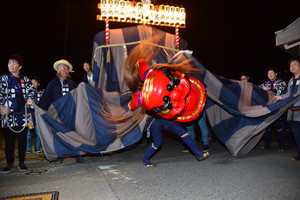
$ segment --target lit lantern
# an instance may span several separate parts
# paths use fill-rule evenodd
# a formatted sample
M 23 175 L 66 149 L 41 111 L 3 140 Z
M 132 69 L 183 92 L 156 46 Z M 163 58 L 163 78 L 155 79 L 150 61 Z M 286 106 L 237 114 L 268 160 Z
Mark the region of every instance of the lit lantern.
M 119 19 L 122 21 L 126 18 L 125 15 L 126 17 L 125 12 L 125 1 L 124 0 L 120 0 L 119 3 Z
M 179 7 L 175 7 L 175 25 L 179 25 L 180 23 L 180 8 Z
M 103 19 L 106 19 L 108 15 L 107 6 L 106 8 L 107 4 L 107 1 L 105 0 L 101 0 L 100 8 L 101 10 L 101 15 Z
M 107 3 L 107 17 L 110 19 L 114 18 L 113 17 L 113 13 L 114 15 L 113 10 L 113 0 L 108 0 Z
M 175 6 L 170 6 L 169 17 L 170 15 L 169 22 L 172 26 L 173 25 L 175 24 Z
M 136 6 L 137 2 L 136 1 L 132 1 L 131 4 L 132 9 L 131 7 L 131 12 L 130 19 L 131 17 L 131 22 L 135 22 L 136 21 L 137 13 L 137 7 Z
M 155 5 L 154 12 L 154 24 L 159 24 L 159 6 L 157 5 Z
M 119 0 L 113 0 L 112 3 L 113 1 L 112 5 L 113 13 L 113 17 L 112 15 L 113 19 L 118 20 L 119 16 L 119 10 L 120 12 L 119 7 Z
M 137 13 L 136 19 L 138 23 L 141 23 L 143 18 L 143 6 L 142 2 L 138 2 L 136 5 Z
M 164 11 L 165 9 L 165 15 L 164 13 L 165 17 L 165 22 L 163 23 L 168 24 L 170 23 L 170 6 L 168 5 L 166 5 Z
M 148 19 L 150 24 L 153 24 L 154 20 L 154 16 L 155 14 L 154 11 L 155 13 L 155 8 L 153 4 L 149 4 Z
M 159 12 L 158 10 L 159 16 L 159 22 L 160 24 L 164 24 L 165 18 L 165 6 L 164 5 L 160 5 L 159 8 Z
M 126 20 L 130 20 L 131 12 L 132 8 L 131 3 L 130 1 L 125 1 L 125 12 Z
M 143 4 L 143 24 L 147 24 L 149 21 L 150 6 L 150 4 Z
M 181 26 L 185 26 L 185 21 L 186 17 L 185 10 L 184 8 L 180 8 L 180 24 Z

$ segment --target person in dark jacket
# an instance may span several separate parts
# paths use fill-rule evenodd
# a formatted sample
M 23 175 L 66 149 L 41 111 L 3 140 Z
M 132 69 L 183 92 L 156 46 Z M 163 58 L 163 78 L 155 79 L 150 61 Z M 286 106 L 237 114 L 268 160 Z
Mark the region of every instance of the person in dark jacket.
M 57 76 L 54 79 L 49 82 L 38 104 L 38 106 L 44 110 L 48 110 L 51 104 L 72 90 L 76 88 L 77 88 L 77 84 L 70 78 L 70 73 L 73 69 L 72 65 L 66 60 L 62 59 L 54 63 L 54 68 L 57 72 Z
M 279 147 L 278 152 L 282 152 L 286 150 L 286 137 L 287 133 L 286 132 L 285 121 L 284 116 L 282 116 L 279 118 L 267 128 L 263 136 L 264 146 L 260 147 L 263 149 L 271 149 L 272 133 L 275 132 L 277 136 Z M 287 86 L 285 81 L 277 77 L 277 69 L 273 68 L 268 68 L 267 71 L 267 75 L 269 80 L 261 84 L 260 87 L 267 91 L 271 91 L 274 95 L 279 96 L 285 94 L 287 91 Z
M 83 78 L 83 82 L 87 83 L 93 86 L 95 86 L 95 83 L 93 79 L 93 73 L 91 65 L 89 62 L 84 62 L 83 64 L 83 68 L 86 73 L 84 74 Z
M 46 111 L 48 110 L 52 103 L 56 101 L 61 97 L 65 95 L 75 88 L 77 88 L 77 84 L 70 78 L 70 74 L 73 70 L 73 69 L 72 65 L 66 60 L 63 59 L 56 61 L 53 66 L 56 71 L 57 71 L 57 75 L 54 79 L 49 82 L 38 104 L 39 107 Z M 76 158 L 76 162 L 83 163 L 85 162 L 85 159 L 81 156 L 77 156 Z M 62 163 L 63 161 L 63 157 L 59 157 L 55 162 L 56 163 Z
M 29 100 L 34 98 L 35 94 L 35 89 L 29 78 L 26 76 L 22 75 L 20 71 L 23 65 L 23 57 L 19 54 L 13 54 L 9 56 L 8 65 L 8 69 L 9 73 L 4 75 L 0 76 L 0 117 L 1 127 L 3 128 L 5 141 L 5 153 L 7 165 L 3 170 L 3 173 L 8 173 L 12 171 L 13 166 L 15 158 L 15 141 L 18 137 L 18 147 L 19 169 L 23 171 L 27 170 L 27 166 L 25 164 L 26 140 L 27 136 L 27 128 L 28 110 Z

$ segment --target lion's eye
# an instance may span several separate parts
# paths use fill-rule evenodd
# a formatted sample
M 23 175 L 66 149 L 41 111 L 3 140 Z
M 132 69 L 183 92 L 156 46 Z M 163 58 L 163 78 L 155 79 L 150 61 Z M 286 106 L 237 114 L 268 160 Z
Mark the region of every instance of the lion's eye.
M 169 109 L 165 109 L 159 112 L 159 113 L 163 115 L 168 115 L 169 114 L 171 110 Z

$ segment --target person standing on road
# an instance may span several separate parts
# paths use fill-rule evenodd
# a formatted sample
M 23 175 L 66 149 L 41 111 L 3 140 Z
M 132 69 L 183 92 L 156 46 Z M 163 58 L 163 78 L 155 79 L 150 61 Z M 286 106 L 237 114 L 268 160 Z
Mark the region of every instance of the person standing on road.
M 264 145 L 261 149 L 271 149 L 271 143 L 272 133 L 274 129 L 277 135 L 279 146 L 279 150 L 277 150 L 281 152 L 285 151 L 286 147 L 285 130 L 285 125 L 284 121 L 283 116 L 278 119 L 266 129 L 266 130 L 263 137 Z M 260 85 L 260 87 L 267 91 L 269 91 L 273 93 L 273 94 L 277 96 L 285 94 L 287 90 L 286 83 L 286 82 L 281 79 L 278 78 L 277 75 L 278 74 L 276 69 L 274 68 L 268 68 L 267 71 L 267 75 L 269 80 Z
M 77 84 L 70 78 L 70 72 L 72 72 L 73 68 L 73 66 L 66 60 L 63 59 L 56 61 L 53 66 L 56 71 L 57 71 L 57 75 L 54 79 L 49 82 L 41 98 L 39 103 L 37 105 L 41 108 L 46 111 L 48 110 L 51 104 L 74 89 L 77 88 Z M 80 163 L 84 163 L 85 159 L 81 156 L 77 156 L 76 158 L 76 162 Z M 54 161 L 54 162 L 59 164 L 63 162 L 63 157 L 59 157 L 58 159 Z
M 188 122 L 186 126 L 187 131 L 193 140 L 195 141 L 196 136 L 195 133 L 195 127 L 198 123 L 198 125 L 201 131 L 201 137 L 203 149 L 204 152 L 208 152 L 210 151 L 209 138 L 209 131 L 206 119 L 206 115 L 205 111 L 200 115 L 202 116 L 198 117 L 194 122 L 193 120 L 193 124 L 190 125 Z M 186 152 L 185 150 L 184 152 Z
M 19 167 L 20 170 L 23 171 L 27 170 L 27 166 L 25 164 L 26 140 L 27 140 L 27 125 L 28 115 L 26 102 L 30 105 L 29 100 L 34 98 L 35 94 L 35 89 L 32 83 L 28 77 L 21 74 L 20 71 L 23 65 L 23 57 L 19 54 L 12 54 L 9 58 L 8 63 L 8 67 L 9 73 L 4 75 L 0 76 L 0 101 L 1 121 L 1 125 L 4 131 L 5 141 L 5 151 L 7 166 L 3 169 L 3 173 L 8 173 L 12 170 L 14 162 L 15 142 L 15 138 L 18 137 L 18 145 Z
M 287 116 L 287 120 L 289 121 L 290 125 L 291 131 L 294 136 L 297 149 L 297 155 L 290 158 L 292 160 L 296 161 L 300 161 L 300 100 L 293 105 L 293 106 L 289 108 Z M 284 99 L 300 92 L 300 59 L 292 59 L 288 62 L 290 69 L 290 70 L 294 75 L 289 81 L 288 86 L 287 93 L 283 95 L 274 97 L 278 100 Z
M 40 154 L 42 154 L 40 137 L 39 136 L 38 129 L 36 125 L 35 115 L 34 112 L 34 108 L 30 109 L 30 117 L 28 125 L 27 139 L 27 143 L 26 154 L 31 154 L 32 150 L 32 139 L 34 135 L 35 137 L 35 153 Z M 42 95 L 42 91 L 38 90 L 38 88 L 40 85 L 40 78 L 36 76 L 34 76 L 31 80 L 36 90 L 36 95 L 34 99 L 33 99 L 36 104 L 38 103 Z

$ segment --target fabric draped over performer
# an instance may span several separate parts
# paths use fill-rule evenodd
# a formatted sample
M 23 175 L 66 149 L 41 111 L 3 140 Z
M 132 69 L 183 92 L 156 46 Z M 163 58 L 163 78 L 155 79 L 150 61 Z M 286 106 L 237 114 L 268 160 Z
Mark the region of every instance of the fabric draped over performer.
M 97 89 L 87 84 L 80 84 L 78 88 L 67 94 L 51 105 L 47 113 L 41 112 L 36 112 L 40 127 L 42 127 L 41 134 L 41 138 L 47 146 L 45 154 L 48 159 L 54 159 L 59 156 L 70 155 L 77 155 L 79 151 L 82 153 L 104 153 L 114 151 L 125 148 L 135 143 L 141 138 L 145 123 L 146 113 L 147 109 L 141 106 L 137 106 L 134 110 L 128 110 L 128 104 L 132 99 L 132 93 L 139 92 L 144 84 L 140 84 L 140 77 L 139 70 L 136 70 L 136 64 L 139 59 L 143 59 L 153 70 L 164 67 L 169 68 L 172 74 L 172 70 L 186 74 L 202 82 L 207 92 L 207 102 L 205 106 L 205 111 L 209 122 L 214 132 L 217 136 L 225 145 L 233 156 L 240 156 L 245 155 L 252 150 L 260 140 L 264 130 L 287 110 L 292 105 L 300 99 L 300 95 L 293 95 L 279 102 L 273 99 L 274 95 L 251 83 L 227 79 L 213 74 L 188 52 L 183 52 L 179 54 L 168 57 L 164 63 L 157 63 L 153 57 L 156 47 L 141 41 L 128 55 L 125 67 L 121 69 L 130 91 L 124 92 L 113 92 L 113 95 L 102 89 Z
M 138 116 L 146 114 L 159 119 L 153 119 L 149 126 L 153 141 L 146 151 L 143 160 L 143 164 L 147 167 L 151 167 L 155 166 L 150 161 L 151 158 L 161 145 L 162 141 L 162 132 L 168 130 L 173 132 L 178 135 L 194 154 L 199 161 L 209 157 L 209 152 L 204 153 L 200 150 L 183 127 L 175 121 L 185 122 L 193 120 L 199 116 L 203 109 L 206 99 L 206 95 L 204 87 L 200 81 L 192 77 L 188 77 L 185 73 L 193 73 L 200 74 L 201 70 L 193 67 L 189 59 L 177 64 L 155 64 L 147 66 L 156 53 L 155 49 L 146 42 L 144 42 L 135 48 L 128 57 L 125 66 L 125 80 L 129 89 L 133 92 L 132 99 L 127 106 Z M 120 118 L 123 120 L 124 116 L 111 115 L 109 119 L 113 123 L 117 122 Z M 118 131 L 124 132 L 122 128 L 114 132 L 118 134 Z M 126 128 L 130 129 L 130 122 Z M 137 121 L 132 123 L 138 123 L 139 117 Z M 152 50 L 152 52 L 147 51 Z
M 117 116 L 104 111 L 106 118 L 109 121 L 113 123 L 117 123 L 129 120 L 128 126 L 123 127 L 115 131 L 116 134 L 124 133 L 124 129 L 130 131 L 132 126 L 138 124 L 141 117 L 146 113 L 152 117 L 161 118 L 182 122 L 192 121 L 198 117 L 201 113 L 203 111 L 206 99 L 206 92 L 204 86 L 198 79 L 188 76 L 187 73 L 201 74 L 201 69 L 193 67 L 192 60 L 188 59 L 178 63 L 169 64 L 167 63 L 154 63 L 150 66 L 147 64 L 153 62 L 153 58 L 157 51 L 156 46 L 150 45 L 149 41 L 143 41 L 140 45 L 136 46 L 131 52 L 126 60 L 124 73 L 125 81 L 129 89 L 133 92 L 131 101 L 128 106 L 133 112 L 129 114 L 123 112 L 121 115 Z M 158 38 L 153 38 L 154 43 Z

